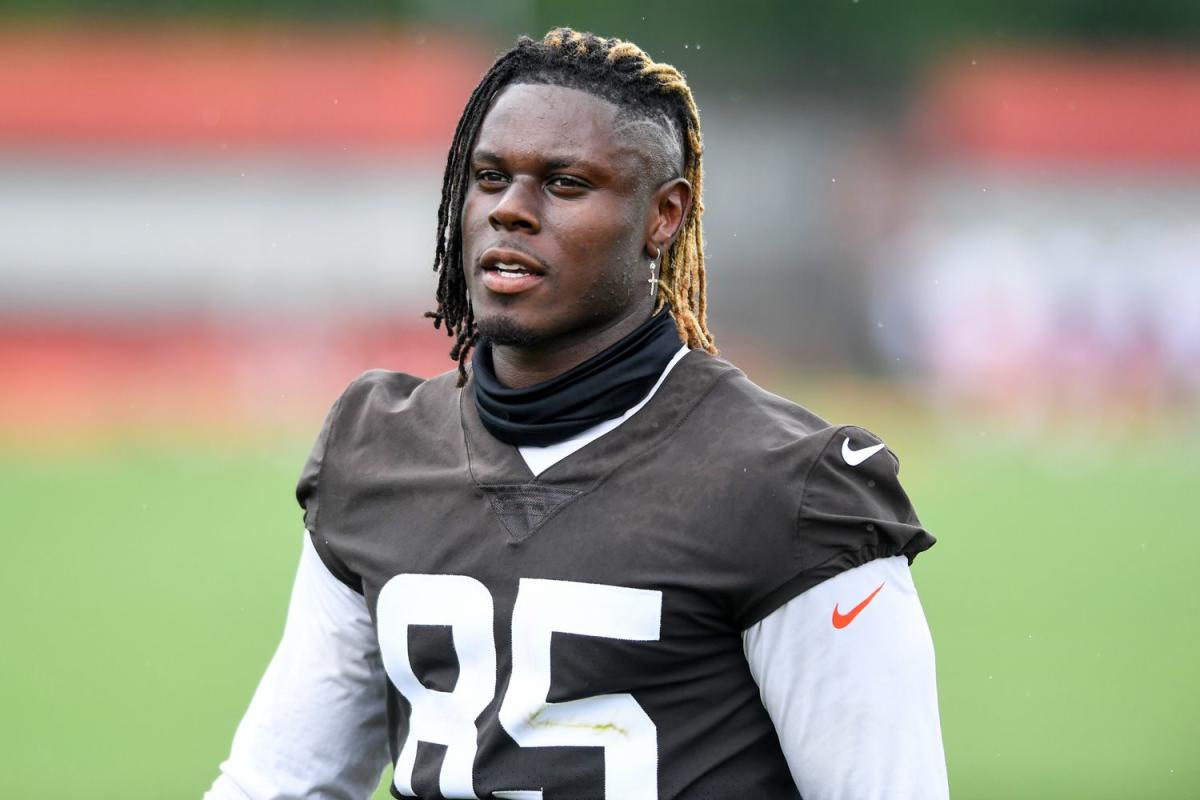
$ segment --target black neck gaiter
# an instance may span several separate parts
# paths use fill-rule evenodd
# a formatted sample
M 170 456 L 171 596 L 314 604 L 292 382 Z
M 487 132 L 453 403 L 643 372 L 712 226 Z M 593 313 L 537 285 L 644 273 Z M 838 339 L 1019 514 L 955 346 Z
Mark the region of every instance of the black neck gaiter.
M 681 345 L 675 322 L 668 310 L 664 309 L 613 345 L 562 374 L 543 382 L 520 389 L 507 388 L 496 379 L 491 342 L 483 339 L 473 356 L 474 400 L 482 423 L 498 440 L 517 446 L 544 446 L 560 442 L 601 422 L 619 416 L 646 396 Z

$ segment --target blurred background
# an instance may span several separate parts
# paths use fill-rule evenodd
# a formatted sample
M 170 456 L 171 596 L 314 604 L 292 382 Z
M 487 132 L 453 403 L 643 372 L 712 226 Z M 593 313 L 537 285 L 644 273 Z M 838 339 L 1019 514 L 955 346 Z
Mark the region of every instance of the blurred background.
M 1191 586 L 1199 571 L 1200 421 L 1200 5 L 1191 0 L 889 3 L 867 0 L 733 3 L 431 0 L 312 2 L 0 1 L 0 504 L 3 514 L 0 782 L 5 797 L 197 798 L 211 781 L 280 632 L 302 531 L 292 487 L 326 407 L 361 370 L 380 366 L 428 376 L 448 369 L 449 340 L 420 317 L 433 306 L 432 251 L 444 153 L 465 99 L 488 64 L 518 36 L 563 24 L 629 39 L 687 73 L 704 121 L 711 326 L 724 352 L 759 382 L 832 420 L 869 426 L 897 450 L 916 509 L 941 542 L 914 566 L 937 647 L 944 739 L 955 798 L 1192 798 L 1200 796 L 1200 625 Z

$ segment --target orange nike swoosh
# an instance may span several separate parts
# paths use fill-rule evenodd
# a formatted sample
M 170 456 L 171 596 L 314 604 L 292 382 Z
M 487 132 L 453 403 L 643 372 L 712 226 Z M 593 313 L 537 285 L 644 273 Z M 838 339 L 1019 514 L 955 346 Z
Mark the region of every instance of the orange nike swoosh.
M 832 616 L 832 623 L 834 628 L 841 629 L 849 625 L 855 618 L 874 598 L 885 585 L 886 581 L 878 586 L 874 591 L 848 613 L 843 615 L 839 613 L 838 606 L 836 603 Z

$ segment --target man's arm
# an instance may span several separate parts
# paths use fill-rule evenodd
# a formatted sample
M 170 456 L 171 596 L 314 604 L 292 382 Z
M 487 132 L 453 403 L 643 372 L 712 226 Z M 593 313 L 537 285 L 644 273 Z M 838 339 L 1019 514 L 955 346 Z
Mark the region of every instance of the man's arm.
M 296 798 L 332 798 L 336 800 L 363 800 L 372 794 L 388 761 L 385 719 L 385 678 L 375 633 L 364 598 L 330 574 L 306 534 L 300 564 L 292 594 L 283 638 L 235 734 L 231 754 L 204 800 L 280 800 Z
M 795 782 L 806 800 L 887 798 L 891 800 L 932 800 L 949 797 L 938 713 L 933 645 L 905 556 L 875 560 L 839 574 L 803 592 L 743 633 L 744 649 L 765 706 L 775 726 Z

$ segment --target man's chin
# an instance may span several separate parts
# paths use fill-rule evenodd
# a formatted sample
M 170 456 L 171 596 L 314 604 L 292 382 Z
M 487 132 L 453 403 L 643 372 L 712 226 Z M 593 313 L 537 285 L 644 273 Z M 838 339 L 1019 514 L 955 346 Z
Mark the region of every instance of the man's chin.
M 476 321 L 476 327 L 480 336 L 488 339 L 495 345 L 514 347 L 531 347 L 541 343 L 546 339 L 543 333 L 520 323 L 510 317 L 504 316 L 497 316 Z

